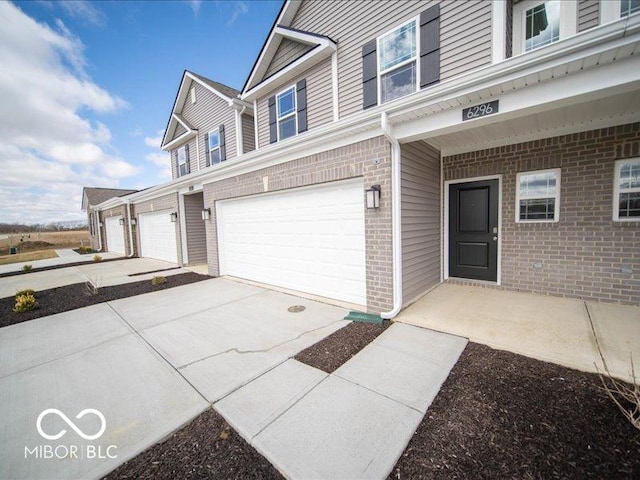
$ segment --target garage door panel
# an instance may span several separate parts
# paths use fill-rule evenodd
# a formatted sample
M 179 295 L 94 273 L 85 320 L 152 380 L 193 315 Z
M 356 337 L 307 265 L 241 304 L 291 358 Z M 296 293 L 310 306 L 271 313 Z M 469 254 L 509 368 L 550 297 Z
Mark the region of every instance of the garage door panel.
M 107 248 L 109 252 L 117 253 L 125 255 L 124 227 L 120 224 L 120 220 L 124 217 L 120 216 L 105 218 L 104 222 L 107 240 Z
M 219 202 L 216 203 L 220 245 L 221 273 L 360 304 L 366 304 L 364 228 L 364 213 L 362 180 L 327 184 L 312 188 L 294 189 L 282 192 Z
M 144 213 L 139 215 L 139 221 L 141 252 L 141 256 L 151 258 L 167 261 L 173 263 L 178 263 L 177 252 L 176 230 L 175 223 L 171 222 L 170 215 L 171 211 L 167 210 L 158 212 Z

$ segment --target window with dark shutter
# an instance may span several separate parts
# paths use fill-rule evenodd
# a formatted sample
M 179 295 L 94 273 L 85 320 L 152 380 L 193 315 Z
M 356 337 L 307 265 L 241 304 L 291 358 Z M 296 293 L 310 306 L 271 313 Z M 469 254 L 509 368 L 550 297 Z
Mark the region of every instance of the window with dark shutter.
M 436 4 L 420 14 L 420 88 L 424 88 L 440 81 L 440 5 Z
M 299 133 L 303 132 L 307 130 L 307 115 L 306 92 L 306 81 L 307 80 L 303 79 L 296 83 L 296 96 L 297 118 L 297 132 Z
M 378 90 L 377 89 L 377 61 L 376 57 L 377 53 L 377 40 L 375 39 L 365 44 L 362 48 L 363 88 L 363 110 L 377 105 Z
M 205 133 L 204 141 L 205 147 L 206 165 L 207 167 L 211 165 L 210 145 L 209 142 L 209 132 Z
M 222 124 L 218 127 L 219 137 L 219 145 L 220 157 L 220 161 L 225 161 L 226 159 L 226 154 L 225 133 L 224 124 Z
M 276 100 L 274 96 L 268 98 L 269 122 L 269 133 L 270 143 L 276 143 L 278 138 L 277 133 L 277 123 Z

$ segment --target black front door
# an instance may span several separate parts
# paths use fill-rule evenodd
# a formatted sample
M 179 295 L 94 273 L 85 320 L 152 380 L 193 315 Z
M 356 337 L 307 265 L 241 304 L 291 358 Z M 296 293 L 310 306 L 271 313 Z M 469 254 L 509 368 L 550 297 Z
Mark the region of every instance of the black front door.
M 449 185 L 449 276 L 490 281 L 497 281 L 498 211 L 498 192 L 499 188 L 498 179 L 453 184 Z

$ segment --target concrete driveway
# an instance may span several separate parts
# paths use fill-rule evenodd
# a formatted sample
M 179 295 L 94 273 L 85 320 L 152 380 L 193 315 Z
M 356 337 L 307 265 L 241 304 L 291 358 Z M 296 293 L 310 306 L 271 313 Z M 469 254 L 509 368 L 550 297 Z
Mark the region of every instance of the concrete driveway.
M 100 477 L 173 431 L 218 400 L 286 361 L 292 356 L 348 323 L 342 319 L 347 312 L 340 308 L 224 279 L 213 279 L 168 290 L 97 305 L 0 329 L 0 478 L 23 479 Z M 302 305 L 307 308 L 298 314 L 286 310 L 293 305 Z
M 93 262 L 93 254 L 79 254 L 72 249 L 57 249 L 55 250 L 57 257 L 47 259 L 28 261 L 23 261 L 4 265 L 0 265 L 0 274 L 4 273 L 20 271 L 22 270 L 25 264 L 30 264 L 34 269 L 38 268 L 62 265 L 72 263 L 82 262 L 87 263 Z M 100 252 L 99 254 L 104 260 L 122 257 L 124 258 L 124 255 L 110 252 Z
M 56 269 L 13 276 L 0 279 L 0 298 L 12 296 L 19 290 L 29 288 L 38 291 L 88 281 L 95 283 L 100 287 L 129 283 L 150 279 L 155 275 L 161 275 L 165 276 L 188 272 L 189 270 L 174 268 L 178 266 L 168 262 L 146 258 L 134 258 L 119 261 L 101 262 L 95 262 L 73 267 L 65 267 Z M 139 275 L 142 273 L 166 269 L 172 269 L 160 273 Z

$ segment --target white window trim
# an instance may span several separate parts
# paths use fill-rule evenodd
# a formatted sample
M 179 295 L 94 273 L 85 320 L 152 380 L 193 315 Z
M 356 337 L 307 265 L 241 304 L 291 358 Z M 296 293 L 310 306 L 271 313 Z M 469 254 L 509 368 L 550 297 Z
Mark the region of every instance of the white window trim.
M 219 127 L 209 131 L 207 135 L 207 146 L 206 144 L 207 151 L 209 158 L 210 166 L 214 165 L 212 156 L 212 152 L 215 150 L 219 150 L 220 152 L 220 144 Z M 218 146 L 213 148 L 210 148 L 210 142 L 211 134 L 217 132 L 218 134 Z
M 177 159 L 178 167 L 180 167 L 182 165 L 186 165 L 188 159 L 187 158 L 186 149 L 186 145 L 183 145 L 177 149 Z M 184 160 L 182 163 L 180 160 L 180 153 L 181 149 L 184 153 Z
M 412 94 L 420 90 L 420 17 L 416 16 L 405 22 L 390 29 L 377 37 L 376 42 L 376 60 L 377 82 L 377 95 L 378 105 L 382 105 L 382 90 L 381 77 L 383 75 L 415 61 L 416 67 L 416 88 Z M 416 46 L 415 57 L 404 61 L 389 68 L 381 72 L 379 59 L 380 55 L 380 43 L 382 38 L 395 31 L 411 23 L 415 23 L 416 31 Z M 411 94 L 409 94 L 386 102 L 387 104 Z
M 619 198 L 621 193 L 629 193 L 640 192 L 640 188 L 637 187 L 633 188 L 625 189 L 621 191 L 619 183 L 620 183 L 620 173 L 622 165 L 626 163 L 640 164 L 640 158 L 628 158 L 615 161 L 614 171 L 613 202 L 613 221 L 620 222 L 640 222 L 640 217 L 619 217 Z
M 516 192 L 515 219 L 516 223 L 558 223 L 560 217 L 561 185 L 561 168 L 555 168 L 556 169 L 533 170 L 535 171 L 518 172 L 516 176 L 516 184 L 515 186 Z M 536 219 L 524 220 L 520 219 L 520 177 L 525 175 L 540 174 L 544 174 L 547 173 L 554 173 L 556 176 L 556 192 L 554 196 L 555 201 L 554 208 L 554 217 L 552 220 L 546 219 Z M 550 196 L 527 196 L 526 199 L 541 199 L 550 198 Z
M 513 6 L 513 19 L 512 46 L 513 56 L 527 53 L 552 44 L 545 45 L 534 49 L 527 52 L 525 33 L 526 11 L 544 3 L 549 0 L 525 0 Z M 578 15 L 577 0 L 560 0 L 560 14 L 559 39 L 551 44 L 565 39 L 577 33 L 577 20 Z
M 286 138 L 291 138 L 298 135 L 298 129 L 297 106 L 297 89 L 296 84 L 292 84 L 277 93 L 275 97 L 276 105 L 276 116 L 277 138 L 278 142 L 281 140 L 280 135 L 280 123 L 282 120 L 286 120 L 292 117 L 295 117 L 295 134 L 291 137 Z M 281 117 L 279 109 L 279 96 L 285 93 L 290 90 L 293 90 L 293 112 L 285 115 Z

